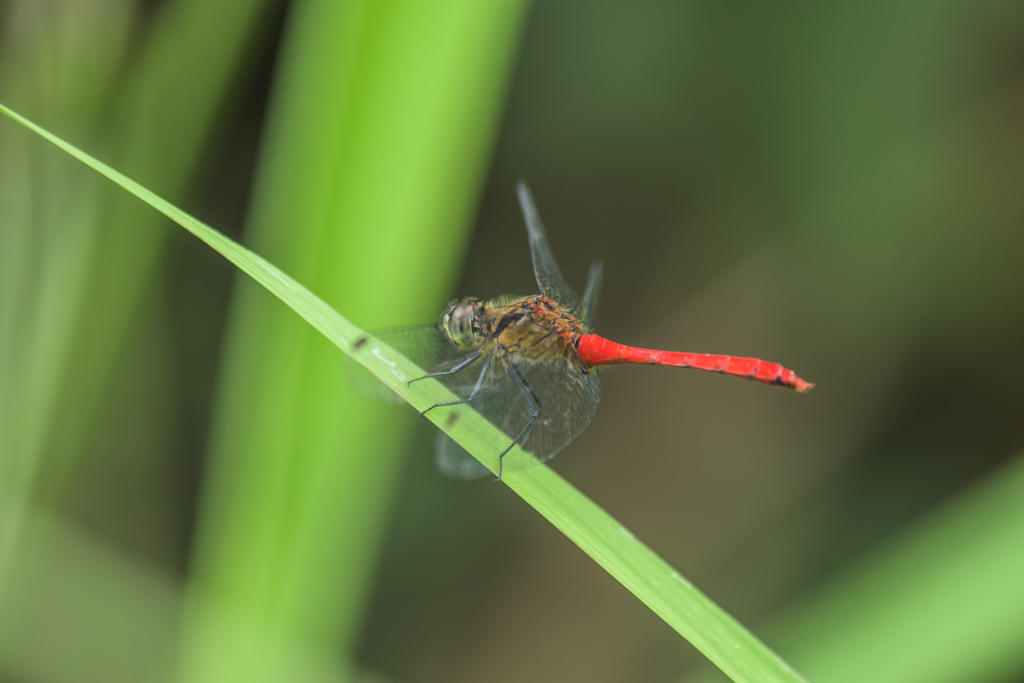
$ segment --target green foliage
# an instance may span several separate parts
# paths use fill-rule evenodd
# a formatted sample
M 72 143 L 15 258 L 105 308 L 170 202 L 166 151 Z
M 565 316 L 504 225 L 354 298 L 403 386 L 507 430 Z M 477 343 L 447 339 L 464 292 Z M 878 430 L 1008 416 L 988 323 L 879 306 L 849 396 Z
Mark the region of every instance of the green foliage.
M 959 683 L 1009 680 L 1024 662 L 1019 635 L 1024 632 L 1024 586 L 1017 578 L 1024 574 L 1024 548 L 1019 541 L 1024 535 L 1024 459 L 1019 459 L 876 549 L 871 555 L 810 593 L 764 628 L 781 651 L 813 680 L 846 683 L 869 680 L 880 683 Z M 720 675 L 710 673 L 697 679 L 702 683 L 724 680 Z
M 425 4 L 312 2 L 296 5 L 289 20 L 274 88 L 247 235 L 252 245 L 287 269 L 336 308 L 374 327 L 410 319 L 442 302 L 458 265 L 501 104 L 524 4 L 518 0 L 480 3 L 457 0 Z M 385 407 L 366 403 L 343 388 L 337 349 L 260 289 L 242 280 L 233 306 L 204 491 L 190 594 L 198 606 L 188 631 L 182 680 L 253 680 L 287 664 L 293 640 L 331 662 L 338 648 L 349 653 L 357 644 L 397 472 L 412 423 Z M 354 331 L 317 298 L 308 312 L 349 340 Z
M 1004 1 L 730 7 L 713 3 L 535 3 L 527 21 L 526 2 L 307 0 L 8 0 L 0 3 L 0 102 L 121 171 L 123 175 L 243 242 L 265 261 L 193 223 L 268 286 L 252 281 L 158 213 L 23 127 L 0 123 L 0 678 L 41 683 L 377 679 L 364 666 L 397 680 L 670 680 L 707 662 L 675 629 L 744 681 L 786 668 L 669 566 L 674 564 L 812 681 L 1006 683 L 1024 672 L 1021 430 L 1024 328 L 1021 68 L 1024 5 Z M 521 175 L 536 188 L 561 266 L 578 286 L 595 256 L 607 265 L 598 332 L 627 343 L 758 356 L 786 363 L 820 384 L 809 399 L 713 376 L 640 368 L 606 373 L 600 415 L 554 466 L 658 550 L 668 565 L 547 467 L 508 472 L 507 486 L 446 481 L 431 471 L 428 440 L 435 430 L 411 410 L 370 405 L 339 386 L 340 349 L 367 329 L 428 321 L 452 297 L 532 290 L 528 252 L 510 188 Z M 420 408 L 440 397 L 439 387 L 402 385 L 411 368 L 372 341 L 352 351 Z M 488 461 L 501 445 L 470 410 L 435 416 Z M 660 618 L 608 580 L 609 573 L 659 613 Z M 607 572 L 553 531 L 555 525 L 577 541 Z M 266 288 L 302 307 L 310 325 Z
M 698 648 L 736 681 L 802 681 L 801 677 L 759 641 L 611 517 L 549 468 L 542 465 L 506 474 L 505 483 Z M 424 372 L 393 351 L 373 340 L 346 320 L 323 301 L 278 268 L 95 159 L 2 106 L 2 111 L 138 196 L 211 246 L 285 303 L 342 350 L 356 358 L 418 410 L 455 397 L 434 380 L 409 384 L 406 379 Z M 431 415 L 431 420 L 493 471 L 497 470 L 497 457 L 507 437 L 469 408 L 444 415 Z M 517 448 L 511 457 L 529 457 Z
M 0 597 L 7 587 L 3 577 L 19 544 L 23 506 L 41 491 L 49 498 L 57 497 L 77 460 L 96 405 L 140 307 L 160 273 L 159 267 L 169 232 L 164 220 L 91 178 L 75 176 L 45 151 L 10 137 L 4 146 L 4 237 L 0 269 L 9 279 L 0 290 L 0 402 L 0 472 L 13 512 L 0 519 Z M 82 2 L 77 11 L 59 13 L 67 25 L 50 21 L 41 4 L 21 3 L 12 27 L 26 45 L 12 47 L 11 63 L 27 62 L 34 67 L 26 74 L 10 68 L 4 83 L 8 102 L 23 102 L 58 122 L 67 121 L 76 136 L 101 138 L 106 152 L 131 174 L 176 200 L 184 196 L 212 127 L 270 3 L 266 0 L 228 0 L 219 4 L 197 0 L 175 0 L 162 7 L 142 49 L 133 55 L 131 72 L 114 88 L 115 79 L 130 49 L 133 6 L 120 0 L 113 2 Z M 25 168 L 44 167 L 37 184 Z M 43 480 L 37 475 L 45 465 L 51 475 Z M 101 125 L 101 113 L 112 117 Z

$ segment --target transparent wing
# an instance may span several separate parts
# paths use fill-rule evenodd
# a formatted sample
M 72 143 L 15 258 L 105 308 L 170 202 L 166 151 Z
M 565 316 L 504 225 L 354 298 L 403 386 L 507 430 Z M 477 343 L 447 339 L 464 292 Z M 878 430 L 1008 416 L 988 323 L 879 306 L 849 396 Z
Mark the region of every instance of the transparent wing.
M 535 274 L 542 294 L 560 303 L 571 310 L 576 307 L 579 298 L 575 292 L 565 281 L 551 251 L 545 231 L 531 193 L 525 182 L 519 181 L 517 185 L 517 193 L 527 227 Z
M 367 337 L 364 344 L 384 343 L 414 361 L 427 372 L 440 372 L 457 367 L 474 355 L 460 349 L 450 342 L 439 324 L 419 327 L 398 328 L 383 331 Z M 437 467 L 446 476 L 459 479 L 475 479 L 490 474 L 489 470 L 442 431 L 437 430 L 435 456 Z M 362 365 L 346 354 L 343 363 L 344 376 L 347 385 L 357 393 L 369 399 L 394 404 L 404 404 L 404 400 Z M 461 398 L 467 398 L 475 387 L 483 368 L 482 361 L 476 361 L 456 373 L 435 377 Z M 490 370 L 480 392 L 491 391 L 491 383 L 506 371 L 501 367 L 496 373 Z
M 545 461 L 554 456 L 586 429 L 595 414 L 600 397 L 600 383 L 597 371 L 592 368 L 586 372 L 566 358 L 557 361 L 531 364 L 520 368 L 527 383 L 539 397 L 541 406 L 537 422 L 521 443 L 523 448 L 540 460 Z M 507 434 L 519 424 L 528 422 L 529 412 L 525 402 L 520 397 L 520 401 L 512 403 L 504 419 L 503 429 Z
M 491 474 L 490 470 L 479 461 L 471 455 L 443 431 L 438 430 L 435 442 L 435 462 L 438 469 L 441 473 L 449 478 L 471 480 L 480 478 Z
M 596 370 L 586 373 L 564 358 L 542 363 L 522 363 L 517 366 L 526 383 L 540 402 L 539 419 L 519 443 L 534 458 L 505 461 L 505 471 L 513 471 L 550 459 L 584 431 L 595 414 L 600 397 L 600 383 Z M 528 406 L 508 372 L 500 364 L 486 383 L 488 387 L 470 405 L 504 433 L 512 441 L 529 423 L 531 416 Z M 436 464 L 442 473 L 452 478 L 473 479 L 487 475 L 491 472 L 448 436 L 441 431 L 436 440 Z M 459 393 L 469 394 L 466 387 L 460 387 Z
M 594 317 L 596 312 L 599 292 L 601 285 L 603 268 L 601 260 L 595 260 L 592 264 L 588 278 L 587 284 L 581 301 L 573 312 L 576 318 L 588 328 L 592 327 Z
M 366 337 L 364 344 L 371 344 L 382 342 L 413 361 L 427 372 L 436 372 L 455 367 L 469 358 L 472 354 L 459 348 L 450 342 L 448 337 L 439 324 L 432 325 L 400 328 L 382 331 Z M 359 394 L 369 399 L 394 404 L 401 404 L 405 401 L 357 361 L 346 355 L 343 362 L 344 377 L 349 387 Z
M 368 337 L 365 344 L 384 343 L 411 359 L 428 372 L 437 373 L 462 367 L 454 372 L 434 377 L 461 399 L 468 398 L 479 384 L 478 397 L 466 405 L 481 414 L 508 436 L 510 443 L 528 425 L 531 418 L 529 407 L 509 373 L 504 358 L 494 358 L 489 365 L 484 357 L 473 359 L 474 353 L 462 350 L 452 344 L 439 325 L 385 331 Z M 600 385 L 597 373 L 593 368 L 586 372 L 569 359 L 559 358 L 542 361 L 523 361 L 516 365 L 530 393 L 539 405 L 538 418 L 534 426 L 520 441 L 520 445 L 538 461 L 547 461 L 574 439 L 589 425 L 600 399 Z M 442 432 L 437 438 L 436 459 L 439 469 L 448 476 L 469 479 L 486 475 L 488 470 Z M 401 404 L 402 399 L 356 361 L 346 356 L 344 363 L 346 382 L 358 393 L 372 399 Z M 506 463 L 506 469 L 516 469 L 529 464 L 519 460 Z M 439 407 L 434 410 L 446 410 L 451 408 Z

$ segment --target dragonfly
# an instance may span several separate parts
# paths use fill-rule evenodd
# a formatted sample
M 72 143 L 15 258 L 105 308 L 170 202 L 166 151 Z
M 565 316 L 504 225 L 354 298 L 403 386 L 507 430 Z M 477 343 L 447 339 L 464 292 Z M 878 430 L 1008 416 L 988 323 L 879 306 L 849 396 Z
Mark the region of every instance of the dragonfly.
M 497 482 L 502 480 L 505 455 L 517 444 L 533 457 L 528 462 L 548 461 L 589 426 L 601 397 L 599 367 L 626 364 L 660 365 L 705 370 L 736 376 L 805 393 L 815 386 L 779 364 L 754 358 L 654 350 L 623 345 L 591 333 L 603 271 L 600 259 L 593 262 L 582 298 L 567 284 L 556 262 L 530 189 L 521 180 L 515 189 L 525 221 L 539 293 L 529 296 L 503 296 L 491 300 L 469 297 L 449 304 L 438 324 L 385 331 L 374 336 L 419 365 L 427 373 L 411 382 L 432 378 L 444 384 L 458 399 L 429 406 L 422 414 L 467 403 L 500 430 L 511 440 L 498 456 Z M 476 479 L 491 471 L 440 430 L 435 445 L 435 460 L 442 473 L 453 478 Z M 346 359 L 346 374 L 351 385 L 366 396 L 399 404 L 403 401 L 354 360 Z

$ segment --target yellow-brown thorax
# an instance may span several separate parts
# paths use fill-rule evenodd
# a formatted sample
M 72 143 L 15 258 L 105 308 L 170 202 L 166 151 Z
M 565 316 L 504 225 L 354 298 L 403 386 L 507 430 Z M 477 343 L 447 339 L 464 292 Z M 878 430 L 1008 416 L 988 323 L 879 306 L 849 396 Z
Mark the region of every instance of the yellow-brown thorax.
M 487 302 L 477 299 L 466 299 L 450 308 L 444 319 L 444 327 L 453 343 L 463 348 L 476 348 L 485 354 L 512 355 L 535 360 L 567 356 L 575 358 L 575 341 L 583 331 L 579 323 L 571 313 L 554 301 L 540 294 L 524 298 L 500 299 Z

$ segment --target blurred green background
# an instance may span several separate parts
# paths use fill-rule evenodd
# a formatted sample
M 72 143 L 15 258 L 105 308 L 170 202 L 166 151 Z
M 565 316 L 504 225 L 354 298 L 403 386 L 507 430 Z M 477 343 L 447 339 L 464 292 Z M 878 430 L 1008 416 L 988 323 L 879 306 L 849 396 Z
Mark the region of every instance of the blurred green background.
M 519 176 L 530 181 L 565 275 L 581 289 L 592 257 L 603 256 L 606 274 L 596 332 L 626 344 L 760 357 L 783 363 L 819 386 L 807 397 L 709 374 L 639 367 L 604 372 L 604 399 L 592 426 L 551 464 L 814 681 L 1024 681 L 1024 334 L 1024 6 L 1014 1 L 764 5 L 703 2 L 346 2 L 331 0 L 0 0 L 0 99 L 274 261 L 358 325 L 373 328 L 433 321 L 450 298 L 533 292 L 535 285 L 513 187 Z M 711 681 L 701 655 L 502 485 L 448 481 L 433 471 L 433 428 L 410 410 L 365 404 L 340 383 L 341 353 L 204 245 L 9 121 L 0 122 L 0 681 Z

